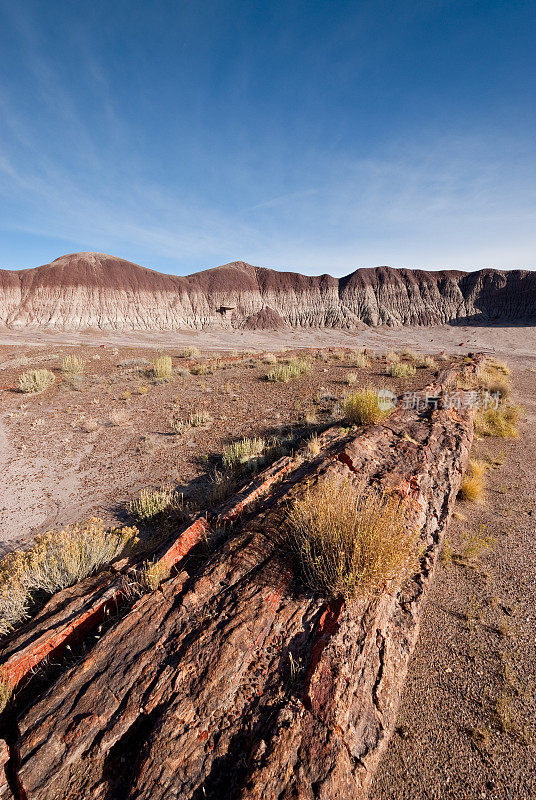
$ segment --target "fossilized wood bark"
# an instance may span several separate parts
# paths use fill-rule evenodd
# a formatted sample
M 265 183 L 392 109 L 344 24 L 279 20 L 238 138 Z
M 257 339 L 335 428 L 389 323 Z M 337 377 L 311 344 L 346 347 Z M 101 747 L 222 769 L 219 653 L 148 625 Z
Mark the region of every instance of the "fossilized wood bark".
M 317 459 L 302 466 L 275 487 L 273 504 L 251 519 L 190 575 L 184 572 L 161 585 L 159 590 L 140 599 L 129 613 L 104 635 L 80 664 L 73 667 L 20 716 L 16 750 L 20 763 L 18 777 L 28 800 L 52 800 L 56 798 L 193 798 L 363 798 L 393 725 L 408 660 L 418 632 L 419 617 L 440 544 L 471 446 L 473 410 L 395 413 L 387 426 L 374 428 L 327 447 Z M 286 501 L 303 490 L 304 482 L 328 476 L 334 480 L 369 481 L 415 495 L 415 512 L 426 548 L 418 574 L 400 586 L 391 586 L 378 598 L 342 606 L 339 600 L 327 603 L 300 590 L 279 545 Z

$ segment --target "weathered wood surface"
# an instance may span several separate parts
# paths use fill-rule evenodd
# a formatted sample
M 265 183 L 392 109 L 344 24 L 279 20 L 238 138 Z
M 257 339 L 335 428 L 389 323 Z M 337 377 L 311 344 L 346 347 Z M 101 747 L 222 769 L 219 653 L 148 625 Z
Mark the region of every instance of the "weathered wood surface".
M 83 660 L 58 679 L 18 720 L 19 734 L 13 748 L 19 762 L 18 779 L 27 800 L 142 798 L 149 800 L 220 798 L 362 799 L 392 728 L 409 658 L 416 639 L 422 604 L 470 449 L 474 410 L 397 411 L 385 426 L 375 427 L 332 445 L 275 487 L 273 504 L 249 521 L 191 574 L 181 573 L 138 601 L 130 612 L 99 640 Z M 425 550 L 418 573 L 401 586 L 391 586 L 378 598 L 344 606 L 338 600 L 328 604 L 300 589 L 279 543 L 287 500 L 302 491 L 305 482 L 327 477 L 359 483 L 364 479 L 413 495 Z

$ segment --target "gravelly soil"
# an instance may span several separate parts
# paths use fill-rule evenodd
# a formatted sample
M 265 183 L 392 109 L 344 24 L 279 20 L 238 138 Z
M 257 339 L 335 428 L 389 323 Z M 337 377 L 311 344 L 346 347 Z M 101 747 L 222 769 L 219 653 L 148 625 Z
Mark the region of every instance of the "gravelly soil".
M 0 348 L 0 546 L 5 552 L 44 530 L 87 519 L 93 514 L 110 523 L 125 521 L 125 504 L 143 488 L 167 485 L 186 488 L 216 465 L 224 444 L 246 436 L 280 437 L 289 425 L 299 425 L 307 413 L 316 412 L 320 424 L 337 405 L 337 399 L 351 391 L 344 378 L 356 368 L 328 353 L 328 362 L 311 357 L 312 372 L 287 384 L 269 382 L 264 379 L 271 366 L 256 357 L 217 366 L 212 374 L 181 376 L 177 371 L 170 382 L 155 383 L 150 374 L 150 365 L 158 352 L 154 349 L 101 347 L 51 348 Z M 385 363 L 377 359 L 369 369 L 359 371 L 359 383 L 387 387 L 399 394 L 406 389 L 419 388 L 430 380 L 433 373 L 421 367 L 413 378 L 398 380 L 385 376 Z M 43 366 L 55 372 L 55 385 L 40 395 L 24 395 L 15 389 L 21 371 Z M 60 366 L 64 353 L 73 352 L 86 361 L 85 373 L 77 390 L 62 376 Z M 214 421 L 205 428 L 194 428 L 181 435 L 174 435 L 169 421 L 174 417 L 184 420 L 197 411 L 207 411 Z M 178 349 L 167 348 L 176 368 L 185 370 L 186 360 L 177 357 Z

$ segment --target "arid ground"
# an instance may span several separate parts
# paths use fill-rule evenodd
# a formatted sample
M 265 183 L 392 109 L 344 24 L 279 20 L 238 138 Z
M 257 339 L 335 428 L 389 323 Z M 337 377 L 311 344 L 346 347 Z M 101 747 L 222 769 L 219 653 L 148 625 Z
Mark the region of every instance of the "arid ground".
M 245 436 L 279 436 L 291 426 L 299 430 L 315 414 L 320 422 L 336 411 L 337 401 L 350 391 L 347 374 L 358 372 L 357 386 L 367 384 L 393 389 L 397 394 L 424 386 L 431 379 L 431 370 L 420 368 L 412 378 L 396 379 L 385 376 L 385 364 L 377 358 L 368 370 L 358 370 L 336 353 L 341 348 L 369 348 L 376 354 L 407 347 L 421 353 L 458 355 L 483 350 L 507 361 L 512 369 L 515 398 L 527 412 L 517 440 L 483 439 L 475 443 L 476 457 L 488 461 L 486 498 L 482 504 L 459 503 L 427 605 L 399 713 L 398 727 L 375 779 L 371 796 L 376 800 L 431 798 L 529 798 L 536 796 L 536 633 L 534 451 L 536 432 L 536 333 L 534 328 L 444 328 L 373 329 L 357 333 L 326 331 L 194 333 L 160 335 L 36 333 L 0 333 L 0 546 L 4 553 L 44 530 L 99 515 L 109 522 L 125 520 L 127 503 L 144 487 L 202 485 L 203 475 L 216 464 L 224 444 Z M 310 374 L 288 384 L 270 383 L 263 378 L 272 366 L 262 361 L 262 353 L 287 351 L 289 356 L 306 347 L 313 366 Z M 50 368 L 56 376 L 55 384 L 41 395 L 24 395 L 16 390 L 19 373 L 34 367 Z M 172 355 L 175 372 L 171 382 L 154 383 L 150 375 L 151 362 L 161 353 Z M 214 420 L 207 426 L 175 434 L 169 420 L 184 419 L 196 411 L 206 411 Z M 60 374 L 61 359 L 72 352 L 86 361 L 83 377 L 69 381 Z M 203 353 L 193 366 L 209 364 L 208 374 L 186 374 L 180 352 L 191 345 Z

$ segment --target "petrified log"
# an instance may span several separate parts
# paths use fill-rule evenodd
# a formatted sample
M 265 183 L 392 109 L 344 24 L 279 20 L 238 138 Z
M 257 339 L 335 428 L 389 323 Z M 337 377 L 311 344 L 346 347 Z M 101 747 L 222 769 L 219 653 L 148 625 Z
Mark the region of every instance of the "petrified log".
M 61 677 L 18 718 L 19 734 L 12 746 L 21 796 L 30 800 L 77 799 L 252 798 L 348 799 L 365 797 L 372 775 L 392 728 L 410 654 L 417 636 L 420 612 L 446 526 L 468 456 L 473 434 L 473 408 L 456 410 L 397 411 L 387 423 L 331 443 L 314 461 L 307 462 L 271 489 L 272 502 L 242 525 L 203 563 L 163 583 L 158 591 L 141 598 L 126 616 L 108 631 L 84 658 Z M 415 512 L 425 550 L 417 573 L 400 586 L 390 584 L 381 596 L 344 605 L 340 599 L 328 602 L 301 589 L 280 545 L 286 503 L 302 491 L 305 483 L 327 477 L 360 483 L 364 480 L 414 496 Z

